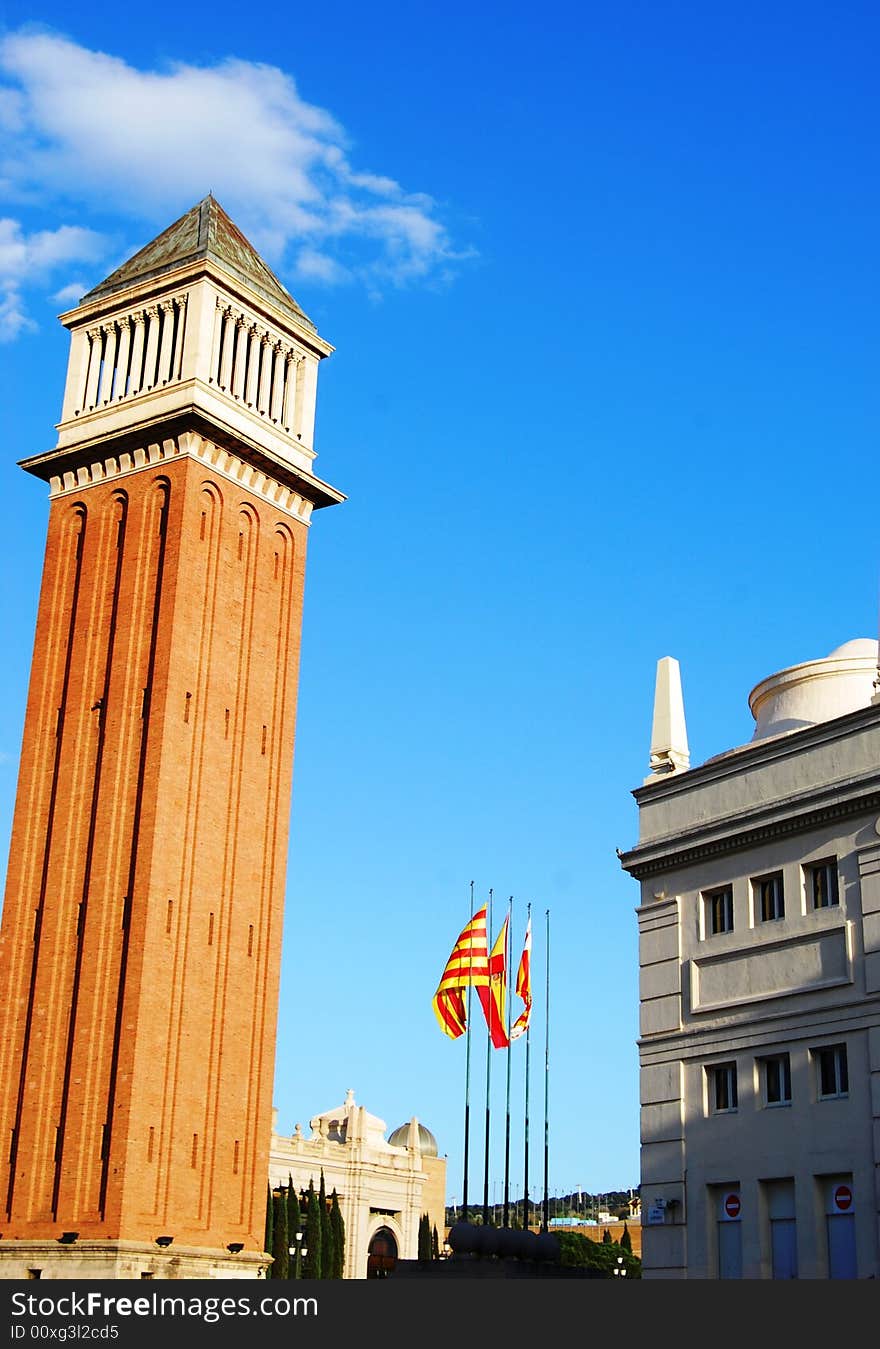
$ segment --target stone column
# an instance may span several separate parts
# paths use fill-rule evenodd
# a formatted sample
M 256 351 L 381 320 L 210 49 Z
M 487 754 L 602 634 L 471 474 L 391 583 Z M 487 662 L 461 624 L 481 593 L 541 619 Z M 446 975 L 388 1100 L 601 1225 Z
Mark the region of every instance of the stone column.
M 235 345 L 234 368 L 232 394 L 235 398 L 241 399 L 243 395 L 246 369 L 247 334 L 248 330 L 246 322 L 242 316 L 235 319 Z
M 176 325 L 174 331 L 174 347 L 171 360 L 172 367 L 169 378 L 177 380 L 181 378 L 183 366 L 184 350 L 186 335 L 187 303 L 189 297 L 186 293 L 175 300 L 176 316 Z
M 225 306 L 222 313 L 223 321 L 223 352 L 219 380 L 219 386 L 222 390 L 231 392 L 230 384 L 234 347 L 237 331 L 236 321 L 230 308 Z
M 162 302 L 159 307 L 162 315 L 161 332 L 161 344 L 159 353 L 156 385 L 165 385 L 172 376 L 171 366 L 173 354 L 174 318 L 174 306 L 173 301 L 167 300 Z
M 148 326 L 146 337 L 146 355 L 144 373 L 144 389 L 149 390 L 154 387 L 157 377 L 156 372 L 158 349 L 159 327 L 158 306 L 154 305 L 147 308 L 146 315 Z
M 145 314 L 140 311 L 132 315 L 132 321 L 134 326 L 130 367 L 131 371 L 129 394 L 137 394 L 141 389 L 141 374 L 143 362 L 145 327 Z
M 100 401 L 104 406 L 111 401 L 116 367 L 117 333 L 115 323 L 104 325 L 105 340 L 100 395 Z
M 272 343 L 273 361 L 272 385 L 270 399 L 270 416 L 273 423 L 278 423 L 280 418 L 283 395 L 284 375 L 286 358 L 280 340 Z
M 285 430 L 290 431 L 290 416 L 292 409 L 291 405 L 295 402 L 294 392 L 297 358 L 293 351 L 286 351 L 285 356 L 285 371 L 283 385 L 283 394 L 281 414 L 281 424 Z
M 98 401 L 98 384 L 100 372 L 102 344 L 102 330 L 99 326 L 89 330 L 88 335 L 90 347 L 88 374 L 84 407 L 87 412 L 94 409 Z
M 211 342 L 211 355 L 209 377 L 208 382 L 220 385 L 219 361 L 220 357 L 220 346 L 223 328 L 224 308 L 222 301 L 217 297 L 215 305 L 212 337 Z
M 257 408 L 263 414 L 268 414 L 270 401 L 270 383 L 272 367 L 272 346 L 267 338 L 262 338 L 261 343 L 261 354 L 262 358 L 259 387 L 257 398 Z
M 124 398 L 126 393 L 126 381 L 131 338 L 131 323 L 128 315 L 118 319 L 119 337 L 116 361 L 118 376 L 115 387 L 114 396 L 115 401 Z
M 248 407 L 252 407 L 256 401 L 257 393 L 257 383 L 259 356 L 261 341 L 256 325 L 248 325 L 247 332 L 246 352 L 247 356 L 247 368 L 245 392 L 245 400 Z

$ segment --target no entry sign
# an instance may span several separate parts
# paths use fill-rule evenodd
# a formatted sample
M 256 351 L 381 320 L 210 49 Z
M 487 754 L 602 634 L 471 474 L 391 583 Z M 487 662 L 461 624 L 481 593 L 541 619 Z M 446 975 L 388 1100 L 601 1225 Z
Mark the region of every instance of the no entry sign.
M 740 1213 L 741 1205 L 739 1194 L 735 1192 L 730 1192 L 725 1197 L 723 1203 L 726 1216 L 731 1219 L 738 1218 Z
M 846 1212 L 851 1208 L 853 1198 L 851 1188 L 845 1184 L 839 1184 L 834 1191 L 833 1198 L 835 1206 L 838 1210 Z

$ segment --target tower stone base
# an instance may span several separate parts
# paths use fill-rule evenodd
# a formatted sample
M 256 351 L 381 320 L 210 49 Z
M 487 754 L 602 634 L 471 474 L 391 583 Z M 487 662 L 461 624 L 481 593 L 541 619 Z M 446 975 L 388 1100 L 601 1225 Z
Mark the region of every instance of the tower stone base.
M 0 1241 L 0 1279 L 23 1280 L 40 1278 L 46 1280 L 120 1280 L 161 1279 L 171 1280 L 210 1279 L 254 1279 L 263 1277 L 272 1258 L 261 1252 L 243 1252 L 232 1254 L 224 1250 L 190 1247 L 157 1247 L 155 1243 L 79 1241 L 67 1246 L 55 1241 Z

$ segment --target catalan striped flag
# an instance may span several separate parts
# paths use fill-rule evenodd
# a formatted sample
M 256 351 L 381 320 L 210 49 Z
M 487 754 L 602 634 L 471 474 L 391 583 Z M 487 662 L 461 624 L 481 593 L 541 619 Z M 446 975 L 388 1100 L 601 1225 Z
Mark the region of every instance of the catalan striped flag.
M 486 922 L 488 908 L 484 905 L 470 920 L 459 935 L 444 969 L 433 999 L 433 1008 L 442 1031 L 451 1038 L 458 1038 L 468 1029 L 464 991 L 469 985 L 484 986 L 488 993 L 489 971 L 488 944 Z
M 519 1015 L 511 1030 L 510 1035 L 511 1040 L 520 1037 L 529 1027 L 532 1001 L 530 968 L 531 958 L 531 920 L 530 916 L 527 925 L 522 954 L 520 960 L 516 978 L 515 991 L 524 1004 L 523 1010 Z
M 506 1028 L 507 962 L 507 939 L 509 915 L 506 915 L 489 955 L 488 964 L 488 979 L 477 985 L 477 991 L 486 1020 L 492 1045 L 496 1048 L 506 1048 L 509 1044 Z

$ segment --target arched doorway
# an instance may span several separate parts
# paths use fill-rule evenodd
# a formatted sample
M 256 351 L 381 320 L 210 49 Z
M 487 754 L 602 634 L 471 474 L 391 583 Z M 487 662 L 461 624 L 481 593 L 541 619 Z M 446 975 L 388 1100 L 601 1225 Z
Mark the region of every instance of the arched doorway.
M 398 1254 L 398 1246 L 394 1235 L 388 1227 L 381 1227 L 371 1238 L 368 1249 L 368 1257 L 367 1278 L 374 1278 L 386 1277 L 394 1269 Z

